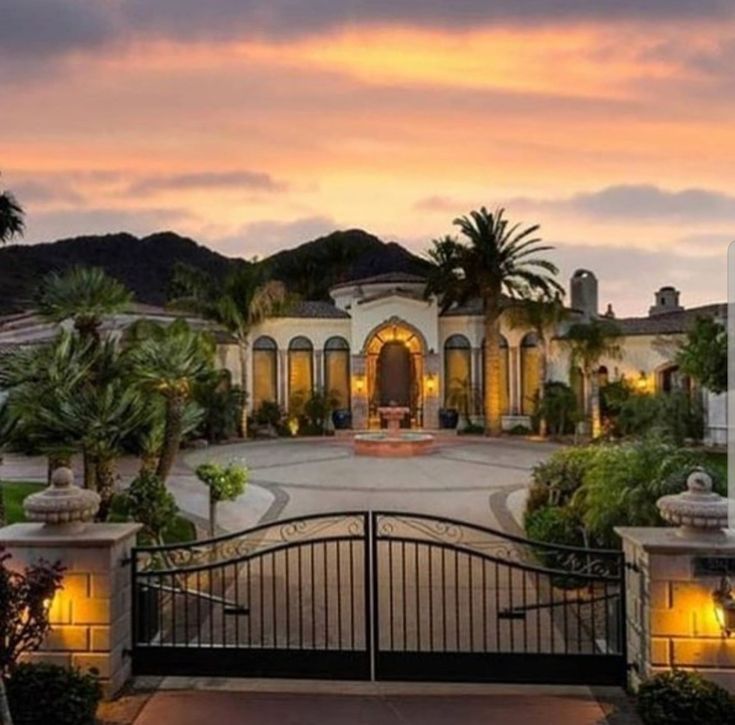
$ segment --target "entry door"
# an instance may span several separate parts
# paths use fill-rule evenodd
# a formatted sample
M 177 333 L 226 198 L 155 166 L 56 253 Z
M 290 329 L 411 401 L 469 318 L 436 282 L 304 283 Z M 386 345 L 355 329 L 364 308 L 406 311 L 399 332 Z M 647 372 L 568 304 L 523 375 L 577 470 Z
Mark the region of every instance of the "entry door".
M 409 349 L 402 342 L 396 341 L 385 342 L 382 348 L 378 360 L 380 401 L 380 405 L 389 405 L 394 403 L 400 406 L 410 406 L 411 361 Z

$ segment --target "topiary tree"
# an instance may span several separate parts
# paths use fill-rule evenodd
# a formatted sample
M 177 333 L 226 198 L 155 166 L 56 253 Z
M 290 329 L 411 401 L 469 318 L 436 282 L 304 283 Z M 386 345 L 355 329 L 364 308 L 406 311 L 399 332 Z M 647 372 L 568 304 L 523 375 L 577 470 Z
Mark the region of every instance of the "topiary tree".
M 163 481 L 153 471 L 143 471 L 131 483 L 129 487 L 122 497 L 124 509 L 127 515 L 135 521 L 143 525 L 143 536 L 151 543 L 158 545 L 163 544 L 163 535 L 166 530 L 171 527 L 178 513 L 178 509 L 173 496 L 167 489 Z
M 196 475 L 209 489 L 209 532 L 211 537 L 215 537 L 216 525 L 216 505 L 222 501 L 232 501 L 243 493 L 248 479 L 248 471 L 246 467 L 232 462 L 225 466 L 211 462 L 197 466 Z

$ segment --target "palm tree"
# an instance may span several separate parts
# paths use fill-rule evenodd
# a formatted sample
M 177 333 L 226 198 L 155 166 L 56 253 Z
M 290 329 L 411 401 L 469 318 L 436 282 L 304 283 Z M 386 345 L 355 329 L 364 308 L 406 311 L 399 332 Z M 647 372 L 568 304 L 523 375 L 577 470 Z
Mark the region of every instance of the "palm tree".
M 503 310 L 503 296 L 517 298 L 530 293 L 549 299 L 564 292 L 554 276 L 558 274 L 557 266 L 535 255 L 553 249 L 534 236 L 539 227 L 535 225 L 521 229 L 519 224 L 509 225 L 502 208 L 493 214 L 484 208 L 454 220 L 464 238 L 461 242 L 452 236 L 435 241 L 428 255 L 433 263 L 426 290 L 427 297 L 434 295 L 439 297 L 442 310 L 479 298 L 483 307 L 485 332 L 485 375 L 486 385 L 484 400 L 486 433 L 497 436 L 501 431 L 501 391 L 500 316 Z
M 596 372 L 600 361 L 603 357 L 619 359 L 622 354 L 619 342 L 620 336 L 619 328 L 612 322 L 608 320 L 593 319 L 590 323 L 576 323 L 570 327 L 564 340 L 570 352 L 570 363 L 572 367 L 580 367 L 583 379 L 585 414 L 591 435 L 596 438 L 601 430 L 599 391 L 599 381 Z
M 247 353 L 252 329 L 268 318 L 281 313 L 287 305 L 286 287 L 280 282 L 265 279 L 263 268 L 255 264 L 240 265 L 222 281 L 189 267 L 181 266 L 177 268 L 174 278 L 175 294 L 170 304 L 175 307 L 195 312 L 227 329 L 237 341 L 241 376 L 240 385 L 243 396 L 247 393 Z M 242 411 L 241 433 L 244 438 L 247 434 L 247 407 L 244 403 Z
M 0 192 L 0 245 L 8 242 L 14 237 L 23 235 L 25 228 L 24 215 L 24 211 L 12 193 L 8 191 Z
M 512 327 L 519 328 L 531 328 L 536 335 L 539 349 L 539 372 L 540 384 L 538 394 L 539 409 L 543 410 L 542 404 L 544 397 L 548 371 L 548 335 L 553 334 L 561 322 L 568 317 L 568 313 L 563 304 L 560 295 L 556 295 L 552 300 L 542 297 L 529 297 L 521 300 L 516 304 L 508 308 L 506 314 Z M 547 433 L 547 422 L 545 417 L 542 413 L 539 420 L 539 434 L 544 437 Z
M 38 311 L 44 318 L 59 323 L 72 318 L 75 328 L 83 338 L 91 338 L 98 342 L 100 338 L 99 329 L 105 317 L 124 311 L 132 302 L 132 295 L 123 284 L 108 275 L 100 268 L 74 267 L 62 273 L 52 272 L 41 283 L 37 306 Z
M 128 356 L 132 378 L 138 382 L 143 389 L 161 396 L 165 403 L 166 414 L 163 441 L 156 471 L 156 475 L 164 481 L 168 478 L 177 454 L 184 431 L 187 405 L 191 399 L 193 385 L 197 382 L 206 380 L 213 374 L 214 342 L 203 333 L 192 330 L 185 320 L 178 320 L 165 327 L 148 321 L 138 322 L 131 334 L 143 338 L 129 349 Z

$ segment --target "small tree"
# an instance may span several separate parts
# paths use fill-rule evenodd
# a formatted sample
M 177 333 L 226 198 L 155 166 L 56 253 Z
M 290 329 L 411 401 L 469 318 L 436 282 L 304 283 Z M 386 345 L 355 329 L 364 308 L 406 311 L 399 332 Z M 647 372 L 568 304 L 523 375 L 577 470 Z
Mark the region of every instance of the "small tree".
M 687 334 L 687 338 L 681 347 L 676 358 L 681 370 L 690 376 L 713 393 L 724 393 L 727 389 L 727 371 L 728 363 L 727 340 L 727 332 L 724 326 L 711 318 L 700 317 Z
M 225 466 L 212 462 L 208 462 L 197 467 L 196 472 L 197 477 L 209 488 L 209 532 L 211 537 L 215 537 L 216 525 L 216 506 L 220 501 L 233 501 L 244 492 L 249 473 L 246 467 L 232 462 Z
M 143 533 L 146 539 L 153 544 L 159 545 L 163 543 L 163 534 L 173 523 L 178 513 L 178 509 L 173 496 L 167 489 L 162 480 L 151 471 L 143 471 L 132 482 L 124 495 L 124 504 L 127 515 L 135 521 L 143 525 Z

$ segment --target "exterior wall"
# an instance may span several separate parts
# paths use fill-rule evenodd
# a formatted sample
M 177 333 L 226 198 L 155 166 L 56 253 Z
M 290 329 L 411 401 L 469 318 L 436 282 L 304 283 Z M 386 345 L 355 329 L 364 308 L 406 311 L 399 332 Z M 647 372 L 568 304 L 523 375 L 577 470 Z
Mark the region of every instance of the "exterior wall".
M 617 531 L 622 538 L 626 564 L 626 597 L 628 660 L 632 664 L 631 683 L 635 688 L 643 678 L 675 668 L 695 671 L 735 693 L 735 639 L 724 637 L 716 618 L 711 595 L 720 583 L 719 576 L 698 576 L 695 572 L 695 558 L 700 557 L 735 557 L 735 538 L 715 538 L 710 534 L 692 538 L 682 538 L 671 528 L 622 528 Z
M 51 630 L 40 651 L 24 655 L 27 660 L 76 667 L 85 672 L 95 670 L 100 677 L 106 697 L 111 697 L 119 691 L 130 675 L 131 620 L 132 590 L 130 566 L 126 565 L 137 533 L 142 527 L 138 524 L 91 524 L 81 533 L 55 534 L 41 524 L 16 524 L 0 529 L 0 544 L 13 556 L 7 564 L 20 569 L 41 559 L 52 562 L 59 561 L 66 567 L 63 577 L 63 588 L 54 598 L 50 611 Z

